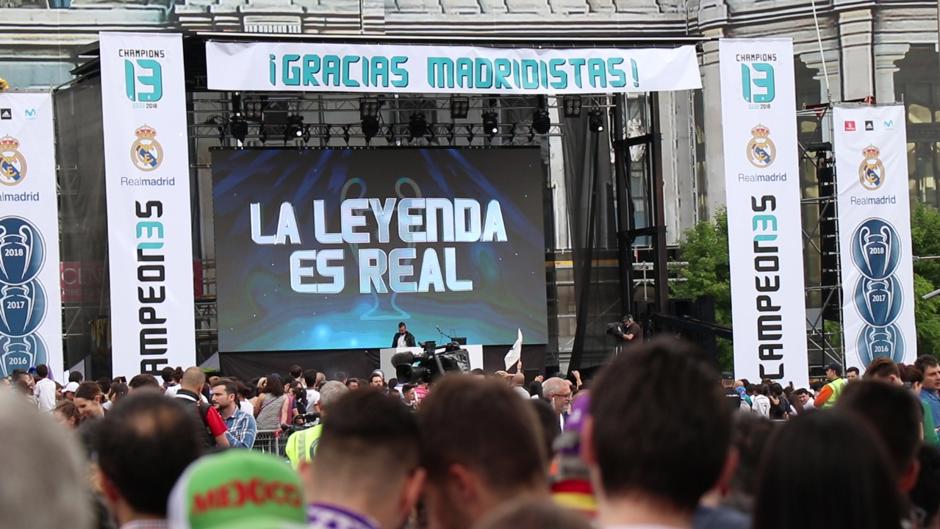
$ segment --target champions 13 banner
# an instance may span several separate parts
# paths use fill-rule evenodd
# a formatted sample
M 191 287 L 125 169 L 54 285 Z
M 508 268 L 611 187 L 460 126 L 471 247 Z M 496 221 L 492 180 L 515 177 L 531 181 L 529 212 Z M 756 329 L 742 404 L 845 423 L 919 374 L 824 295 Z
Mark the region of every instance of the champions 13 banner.
M 52 99 L 48 93 L 1 93 L 0 98 L 0 377 L 8 376 L 16 369 L 26 370 L 39 364 L 47 364 L 56 379 L 61 381 L 64 364 L 62 354 L 61 303 L 59 273 L 58 221 Z
M 808 385 L 808 370 L 801 215 L 793 58 L 791 39 L 722 39 L 719 46 L 725 178 L 729 239 L 735 376 L 755 380 L 770 379 L 785 385 L 791 381 L 798 387 Z
M 904 106 L 835 107 L 833 114 L 843 299 L 844 350 L 847 365 L 864 369 L 874 358 L 884 356 L 896 362 L 912 363 L 917 355 L 916 344 L 908 173 Z
M 112 363 L 114 376 L 159 372 L 164 366 L 192 366 L 195 361 L 195 342 L 189 168 L 182 46 L 180 34 L 144 34 L 102 33 L 100 37 L 104 143 L 105 150 L 111 305 Z

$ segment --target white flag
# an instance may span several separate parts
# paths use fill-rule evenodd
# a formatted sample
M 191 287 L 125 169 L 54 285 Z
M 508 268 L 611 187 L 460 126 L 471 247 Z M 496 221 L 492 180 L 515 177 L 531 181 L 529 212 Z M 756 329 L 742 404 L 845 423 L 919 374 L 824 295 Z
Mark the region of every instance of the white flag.
M 505 365 L 505 369 L 508 370 L 520 360 L 521 356 L 521 350 L 523 342 L 523 336 L 522 336 L 521 328 L 517 330 L 517 338 L 512 347 L 507 353 L 504 359 Z

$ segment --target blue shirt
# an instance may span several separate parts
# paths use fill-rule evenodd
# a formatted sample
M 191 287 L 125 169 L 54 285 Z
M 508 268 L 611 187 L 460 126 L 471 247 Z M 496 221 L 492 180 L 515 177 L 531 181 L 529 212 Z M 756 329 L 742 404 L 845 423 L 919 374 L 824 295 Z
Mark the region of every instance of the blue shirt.
M 237 408 L 233 416 L 223 419 L 228 429 L 225 434 L 230 446 L 234 448 L 244 448 L 251 449 L 254 443 L 257 431 L 257 427 L 255 419 L 252 415 Z
M 940 397 L 937 390 L 932 390 L 922 389 L 920 394 L 921 400 L 927 404 L 931 411 L 935 426 L 940 428 Z

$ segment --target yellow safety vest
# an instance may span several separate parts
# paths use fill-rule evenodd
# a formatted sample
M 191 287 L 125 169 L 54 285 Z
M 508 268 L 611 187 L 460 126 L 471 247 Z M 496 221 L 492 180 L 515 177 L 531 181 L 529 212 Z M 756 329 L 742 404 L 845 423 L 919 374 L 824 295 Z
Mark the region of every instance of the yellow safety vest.
M 303 461 L 308 461 L 312 459 L 316 451 L 322 432 L 322 425 L 318 424 L 315 426 L 292 433 L 288 438 L 285 448 L 285 454 L 289 460 L 293 468 L 297 469 Z
M 832 394 L 828 400 L 823 404 L 823 408 L 828 408 L 834 406 L 844 389 L 847 383 L 846 379 L 839 378 L 827 384 L 827 386 L 831 388 Z

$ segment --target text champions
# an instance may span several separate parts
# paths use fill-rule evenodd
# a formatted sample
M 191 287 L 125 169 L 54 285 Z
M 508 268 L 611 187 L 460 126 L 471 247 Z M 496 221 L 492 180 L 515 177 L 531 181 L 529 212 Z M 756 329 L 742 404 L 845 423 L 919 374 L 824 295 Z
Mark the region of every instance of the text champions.
M 473 280 L 458 278 L 456 243 L 506 243 L 508 239 L 500 203 L 494 199 L 484 205 L 475 199 L 415 198 L 358 198 L 344 200 L 340 205 L 340 232 L 330 232 L 327 226 L 325 200 L 314 200 L 312 206 L 313 235 L 320 248 L 295 250 L 290 256 L 290 282 L 292 290 L 299 293 L 338 294 L 346 289 L 345 264 L 351 256 L 358 264 L 359 293 L 473 291 Z M 262 203 L 250 203 L 251 237 L 253 242 L 260 245 L 303 245 L 293 203 L 285 202 L 280 203 L 276 226 L 263 225 Z M 402 246 L 388 251 L 366 247 L 371 244 L 391 244 L 393 235 Z M 420 243 L 453 243 L 440 249 L 431 247 L 419 249 Z M 375 238 L 367 229 L 374 226 Z M 326 246 L 346 246 L 338 248 L 322 248 Z

